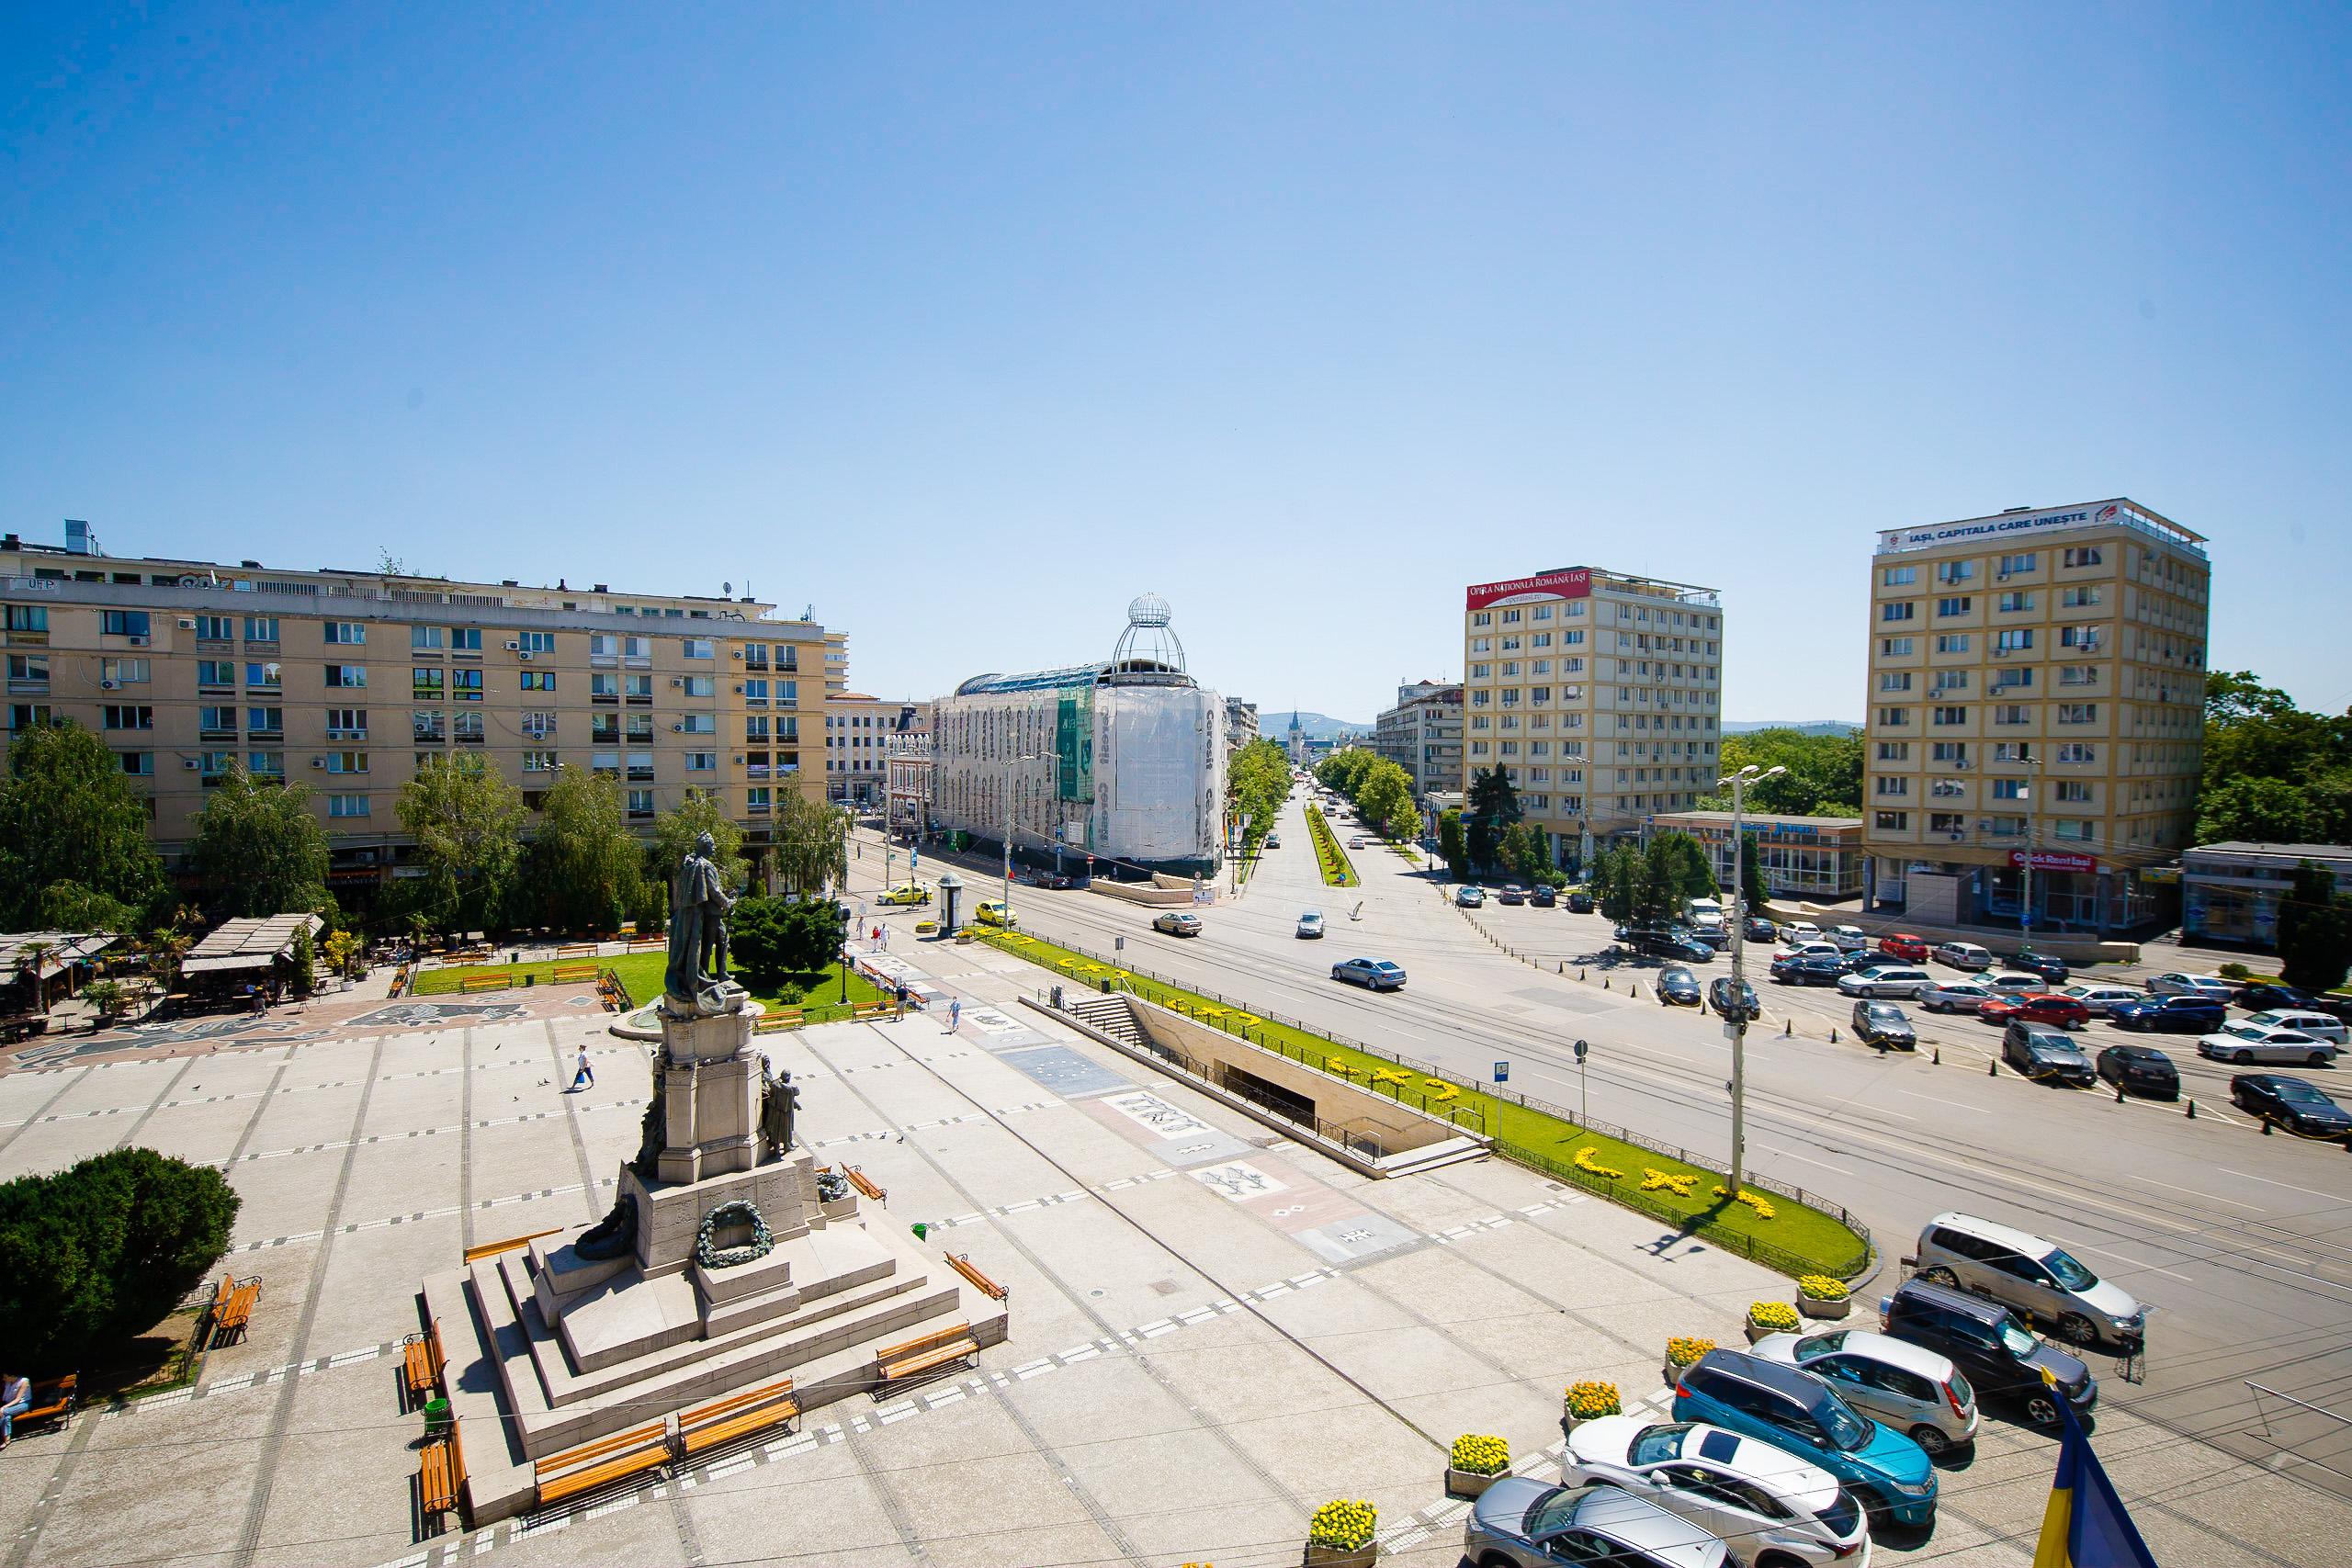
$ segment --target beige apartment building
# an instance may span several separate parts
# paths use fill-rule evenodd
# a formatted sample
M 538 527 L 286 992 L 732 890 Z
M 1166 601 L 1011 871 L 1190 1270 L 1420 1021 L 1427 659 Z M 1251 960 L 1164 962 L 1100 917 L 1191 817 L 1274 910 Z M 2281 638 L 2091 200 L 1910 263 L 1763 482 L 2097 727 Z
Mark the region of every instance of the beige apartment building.
M 880 807 L 888 786 L 886 750 L 894 737 L 929 733 L 929 705 L 910 700 L 884 700 L 863 693 L 830 693 L 824 722 L 825 796 L 832 802 L 865 809 Z
M 2047 510 L 2030 509 L 1883 533 L 1872 561 L 1865 795 L 1866 897 L 1928 923 L 2011 923 L 2019 919 L 2030 855 L 2035 930 L 2102 931 L 2131 927 L 2158 913 L 2143 869 L 2175 859 L 2190 841 L 2200 760 L 2211 572 L 2201 536 L 2124 498 Z
M 784 794 L 823 795 L 819 758 L 828 683 L 846 662 L 841 637 L 809 622 L 771 619 L 775 606 L 752 601 L 524 585 L 326 569 L 304 570 L 96 553 L 85 529 L 73 529 L 63 548 L 0 536 L 0 611 L 5 613 L 10 734 L 54 715 L 97 732 L 150 804 L 157 842 L 169 859 L 184 846 L 209 794 L 233 769 L 308 784 L 330 840 L 338 882 L 372 880 L 397 865 L 408 845 L 395 808 L 401 788 L 429 758 L 471 757 L 500 770 L 533 806 L 560 763 L 588 767 L 621 783 L 629 820 L 644 827 L 695 788 L 722 799 L 756 850 Z
M 1459 793 L 1463 788 L 1463 737 L 1464 688 L 1460 682 L 1425 682 L 1398 685 L 1396 705 L 1376 716 L 1373 748 L 1378 755 L 1401 766 L 1413 780 L 1413 795 L 1417 801 L 1432 793 Z
M 1638 838 L 1656 814 L 1688 809 L 1717 783 L 1721 715 L 1722 612 L 1718 591 L 1593 568 L 1576 568 L 1471 586 L 1465 598 L 1464 788 L 1487 768 L 1501 767 L 1516 787 L 1524 815 L 1551 834 L 1556 861 L 1579 866 L 1611 840 Z

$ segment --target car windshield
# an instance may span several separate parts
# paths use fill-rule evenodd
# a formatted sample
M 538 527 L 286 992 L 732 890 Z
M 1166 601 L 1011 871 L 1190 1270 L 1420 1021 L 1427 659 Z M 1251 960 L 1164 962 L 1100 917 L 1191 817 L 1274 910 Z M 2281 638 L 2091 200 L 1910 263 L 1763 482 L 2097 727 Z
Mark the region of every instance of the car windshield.
M 1662 983 L 1670 984 L 1691 984 L 1693 977 L 1687 969 L 1677 967 L 1662 970 L 1660 977 Z
M 1556 1488 L 1543 1495 L 1529 1507 L 1520 1531 L 1531 1540 L 1541 1539 L 1567 1529 L 1574 1523 L 1577 1507 L 1594 1488 L 1588 1487 Z
M 2224 1032 L 2235 1037 L 2256 1041 L 2266 1039 L 2270 1032 L 2267 1027 L 2248 1021 L 2242 1021 L 2225 1026 Z
M 1901 1021 L 1903 1016 L 1897 1008 L 1883 1004 L 1873 1004 L 1866 1009 L 1866 1017 L 1875 1023 L 1890 1023 Z
M 1634 1465 L 1648 1465 L 1679 1458 L 1682 1441 L 1692 1427 L 1689 1423 L 1652 1425 L 1637 1434 L 1629 1448 L 1628 1461 Z
M 2098 1283 L 2098 1277 L 2063 1249 L 2053 1248 L 2040 1260 L 2064 1290 L 2077 1292 L 2091 1289 Z
M 1998 1330 L 2002 1344 L 2012 1355 L 2022 1359 L 2031 1354 L 2039 1343 L 2033 1336 L 2011 1319 L 2005 1319 Z
M 1801 1341 L 1794 1349 L 1799 1360 L 1809 1360 L 1819 1356 L 1834 1353 L 1843 1346 L 1847 1332 L 1841 1330 L 1815 1336 Z
M 2312 1103 L 2333 1103 L 2326 1096 L 2311 1085 L 2293 1079 L 2278 1079 L 2273 1081 L 2272 1089 L 2280 1100 L 2294 1100 Z
M 1858 1416 L 1835 1395 L 1824 1399 L 1813 1413 L 1820 1422 L 1833 1447 L 1842 1451 L 1858 1451 L 1868 1444 L 1873 1436 L 1873 1423 Z

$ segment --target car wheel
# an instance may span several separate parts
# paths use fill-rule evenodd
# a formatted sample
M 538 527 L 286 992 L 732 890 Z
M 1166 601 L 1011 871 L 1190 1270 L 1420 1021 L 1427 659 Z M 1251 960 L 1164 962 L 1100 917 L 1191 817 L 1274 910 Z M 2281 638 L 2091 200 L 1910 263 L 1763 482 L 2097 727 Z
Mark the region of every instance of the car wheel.
M 1951 1449 L 1951 1440 L 1939 1428 L 1930 1424 L 1922 1423 L 1911 1429 L 1910 1437 L 1931 1458 L 1941 1456 Z
M 2024 1413 L 2028 1420 L 2035 1426 L 2046 1427 L 2054 1426 L 2059 1422 L 2060 1416 L 2055 1396 L 2046 1393 L 2029 1394 L 2024 1403 Z
M 1936 1267 L 1922 1270 L 1918 1277 L 1925 1281 L 1950 1289 L 1957 1289 L 1958 1283 L 1955 1274 L 1949 1268 Z
M 2243 1066 L 2251 1064 L 2253 1060 L 2251 1052 L 2246 1050 L 2238 1050 L 2232 1054 L 2231 1059 L 2233 1064 Z
M 2306 1066 L 2312 1067 L 2322 1067 L 2328 1065 L 2330 1058 L 2324 1052 L 2312 1052 L 2306 1057 Z
M 1870 1533 L 1875 1537 L 1885 1533 L 1894 1525 L 1893 1506 L 1883 1494 L 1873 1487 L 1856 1486 L 1850 1489 L 1854 1501 L 1861 1506 L 1868 1519 Z
M 2098 1328 L 2091 1321 L 2078 1314 L 2066 1314 L 2061 1317 L 2056 1325 L 2058 1333 L 2070 1343 L 2079 1347 L 2096 1347 L 2099 1338 Z

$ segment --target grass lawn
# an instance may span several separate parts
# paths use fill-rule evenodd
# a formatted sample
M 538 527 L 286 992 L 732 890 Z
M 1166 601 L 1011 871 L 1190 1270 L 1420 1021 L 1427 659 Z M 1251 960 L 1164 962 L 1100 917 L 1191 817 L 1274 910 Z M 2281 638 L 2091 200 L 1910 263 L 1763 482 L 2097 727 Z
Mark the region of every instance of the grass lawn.
M 807 1001 L 788 1004 L 779 1001 L 779 988 L 758 987 L 739 976 L 756 999 L 771 1010 L 785 1004 L 804 1006 L 811 1021 L 822 1021 L 827 1013 L 843 1010 L 838 999 L 842 995 L 841 965 L 831 964 L 821 970 L 786 975 L 782 983 L 799 986 Z M 549 985 L 554 961 L 526 964 L 481 965 L 423 971 L 418 976 L 414 993 L 421 996 L 458 994 L 464 980 L 484 976 L 511 976 L 517 989 L 528 975 L 536 985 Z M 643 1006 L 662 995 L 667 961 L 666 953 L 655 952 L 622 955 L 595 961 L 615 972 L 636 1006 Z M 863 976 L 852 971 L 846 983 L 849 1005 L 888 998 Z M 587 960 L 564 960 L 566 965 Z
M 1317 850 L 1319 870 L 1327 886 L 1358 886 L 1360 881 L 1347 854 L 1319 807 L 1311 806 L 1305 809 L 1311 837 Z
M 1757 1192 L 1772 1214 L 1716 1196 L 1723 1174 L 1642 1147 L 1474 1087 L 1402 1068 L 1387 1058 L 1224 1005 L 1047 942 L 1016 933 L 986 932 L 981 940 L 1091 986 L 1114 976 L 1124 989 L 1225 1030 L 1228 1033 L 1440 1113 L 1464 1107 L 1480 1111 L 1500 1154 L 1790 1273 L 1854 1274 L 1868 1259 L 1860 1236 L 1833 1216 L 1775 1193 Z

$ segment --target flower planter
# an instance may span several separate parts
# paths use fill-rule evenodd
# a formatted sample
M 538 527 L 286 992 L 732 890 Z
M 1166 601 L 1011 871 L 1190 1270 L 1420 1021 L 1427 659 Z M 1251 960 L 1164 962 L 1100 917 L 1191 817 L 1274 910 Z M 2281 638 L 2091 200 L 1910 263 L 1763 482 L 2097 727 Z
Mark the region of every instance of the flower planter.
M 1670 1388 L 1679 1383 L 1679 1378 L 1691 1363 L 1677 1363 L 1668 1361 L 1662 1363 L 1661 1379 Z
M 1815 1300 L 1799 1295 L 1795 1303 L 1800 1314 L 1805 1317 L 1826 1320 L 1838 1320 L 1846 1318 L 1851 1311 L 1852 1300 L 1851 1296 L 1833 1301 Z
M 1375 1568 L 1379 1553 L 1378 1544 L 1376 1540 L 1359 1548 L 1342 1549 L 1321 1546 L 1310 1542 L 1306 1546 L 1304 1560 L 1306 1568 Z
M 1445 1492 L 1448 1496 L 1467 1499 L 1476 1499 L 1502 1476 L 1494 1474 L 1467 1472 L 1448 1466 L 1445 1472 Z
M 1751 1319 L 1744 1323 L 1744 1330 L 1747 1343 L 1752 1347 L 1769 1335 L 1778 1331 L 1758 1324 Z

